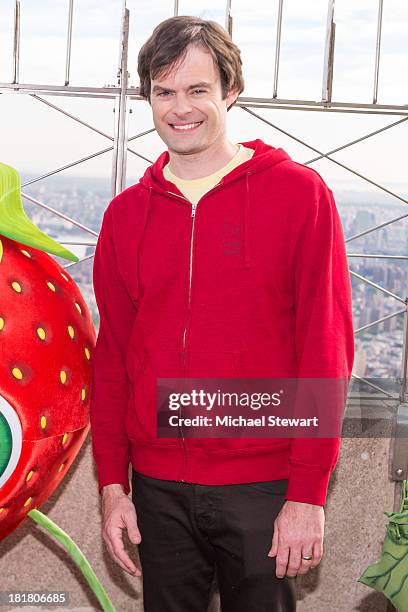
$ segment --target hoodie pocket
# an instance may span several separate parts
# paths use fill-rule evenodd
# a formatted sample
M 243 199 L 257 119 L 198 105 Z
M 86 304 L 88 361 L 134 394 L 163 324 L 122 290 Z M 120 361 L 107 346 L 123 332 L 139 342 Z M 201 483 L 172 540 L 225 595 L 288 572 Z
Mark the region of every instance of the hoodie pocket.
M 160 349 L 148 350 L 144 345 L 137 360 L 138 368 L 134 365 L 129 367 L 132 373 L 132 392 L 129 402 L 126 421 L 128 436 L 133 439 L 161 444 L 169 443 L 168 438 L 157 438 L 157 418 L 158 414 L 157 397 L 157 382 L 159 378 L 180 378 L 182 374 L 182 360 L 180 351 L 171 349 Z M 179 444 L 178 440 L 172 439 L 171 444 Z

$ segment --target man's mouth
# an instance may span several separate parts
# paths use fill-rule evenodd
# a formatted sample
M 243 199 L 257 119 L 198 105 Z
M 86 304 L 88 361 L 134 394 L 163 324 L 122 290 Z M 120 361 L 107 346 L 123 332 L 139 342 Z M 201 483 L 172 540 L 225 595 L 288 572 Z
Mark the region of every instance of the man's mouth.
M 195 129 L 200 126 L 203 122 L 204 121 L 198 121 L 200 122 L 196 122 L 187 124 L 169 124 L 174 130 L 179 131 L 190 131 Z

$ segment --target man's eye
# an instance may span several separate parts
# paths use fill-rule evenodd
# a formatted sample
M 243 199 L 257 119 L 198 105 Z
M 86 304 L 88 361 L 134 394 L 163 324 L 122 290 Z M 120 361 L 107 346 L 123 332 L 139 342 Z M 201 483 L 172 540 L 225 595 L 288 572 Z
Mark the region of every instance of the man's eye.
M 197 89 L 193 90 L 193 92 L 194 94 L 198 94 L 205 93 L 205 90 L 201 89 Z
M 161 97 L 165 97 L 171 94 L 170 93 L 169 91 L 166 91 L 158 93 L 158 96 Z

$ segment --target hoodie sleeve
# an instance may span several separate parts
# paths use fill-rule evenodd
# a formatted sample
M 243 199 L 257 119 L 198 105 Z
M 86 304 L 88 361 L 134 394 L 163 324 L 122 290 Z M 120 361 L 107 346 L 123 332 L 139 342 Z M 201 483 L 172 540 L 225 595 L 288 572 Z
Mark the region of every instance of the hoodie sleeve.
M 315 193 L 306 204 L 307 214 L 297 237 L 291 256 L 295 305 L 295 339 L 298 364 L 298 378 L 323 378 L 342 379 L 347 387 L 352 371 L 354 356 L 351 285 L 342 226 L 332 192 L 317 174 L 314 185 Z M 340 444 L 340 437 L 325 438 L 297 438 L 292 441 L 290 456 L 289 482 L 286 499 L 319 505 L 325 505 L 329 479 L 338 459 Z M 332 415 L 337 409 L 328 402 L 324 407 L 325 412 L 332 410 Z M 344 405 L 340 408 L 344 413 Z
M 104 485 L 118 483 L 124 486 L 126 494 L 130 492 L 128 471 L 130 460 L 130 443 L 126 433 L 125 420 L 130 389 L 125 367 L 125 357 L 131 329 L 136 313 L 136 308 L 126 289 L 118 268 L 114 240 L 111 210 L 109 206 L 105 213 L 95 253 L 93 274 L 94 290 L 100 316 L 100 324 L 93 362 L 94 372 L 90 413 L 93 455 L 98 469 L 99 493 Z

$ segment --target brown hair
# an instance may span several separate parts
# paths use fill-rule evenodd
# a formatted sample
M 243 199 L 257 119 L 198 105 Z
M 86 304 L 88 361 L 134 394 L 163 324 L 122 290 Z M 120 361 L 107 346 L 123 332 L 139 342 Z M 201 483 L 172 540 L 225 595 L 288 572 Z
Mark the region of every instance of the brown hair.
M 140 95 L 149 100 L 151 92 L 151 79 L 160 76 L 166 76 L 172 68 L 182 62 L 190 45 L 203 46 L 211 55 L 219 71 L 223 96 L 224 100 L 232 89 L 237 89 L 239 95 L 244 90 L 244 81 L 242 73 L 242 63 L 239 49 L 231 39 L 228 33 L 219 25 L 215 22 L 191 16 L 176 16 L 161 22 L 154 30 L 152 34 L 142 47 L 138 56 L 138 71 L 140 79 Z

